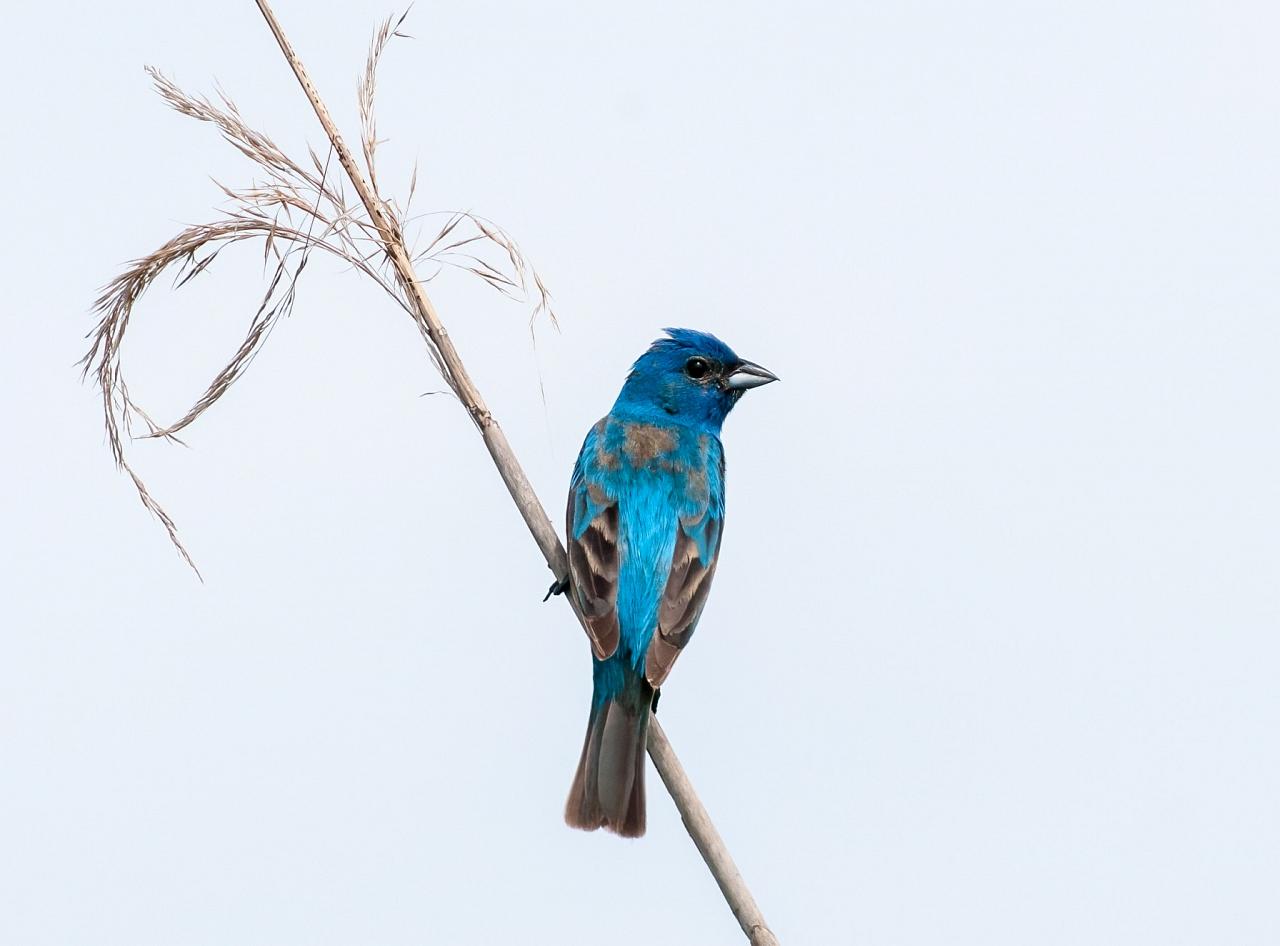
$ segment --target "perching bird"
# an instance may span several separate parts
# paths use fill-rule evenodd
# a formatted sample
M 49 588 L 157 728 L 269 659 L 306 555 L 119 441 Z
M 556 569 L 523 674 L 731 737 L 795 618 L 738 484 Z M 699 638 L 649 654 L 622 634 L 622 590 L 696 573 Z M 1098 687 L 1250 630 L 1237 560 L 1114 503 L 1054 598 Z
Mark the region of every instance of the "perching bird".
M 687 329 L 668 329 L 635 363 L 610 413 L 589 431 L 574 469 L 568 498 L 568 588 L 585 617 L 593 652 L 594 690 L 584 747 L 566 806 L 566 823 L 588 831 L 603 827 L 627 837 L 639 837 L 645 830 L 644 759 L 649 718 L 657 693 L 697 625 L 714 574 L 724 518 L 724 460 L 719 434 L 725 417 L 746 390 L 778 380 L 770 371 L 741 358 L 712 335 Z

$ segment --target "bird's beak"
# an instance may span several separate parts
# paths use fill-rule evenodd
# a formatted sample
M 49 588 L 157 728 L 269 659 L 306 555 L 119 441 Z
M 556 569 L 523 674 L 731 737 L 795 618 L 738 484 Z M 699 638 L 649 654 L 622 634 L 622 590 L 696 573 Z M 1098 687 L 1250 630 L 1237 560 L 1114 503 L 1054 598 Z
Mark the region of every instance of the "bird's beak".
M 738 362 L 732 371 L 725 379 L 726 386 L 730 389 L 744 390 L 761 386 L 779 380 L 772 372 L 754 363 L 745 360 Z

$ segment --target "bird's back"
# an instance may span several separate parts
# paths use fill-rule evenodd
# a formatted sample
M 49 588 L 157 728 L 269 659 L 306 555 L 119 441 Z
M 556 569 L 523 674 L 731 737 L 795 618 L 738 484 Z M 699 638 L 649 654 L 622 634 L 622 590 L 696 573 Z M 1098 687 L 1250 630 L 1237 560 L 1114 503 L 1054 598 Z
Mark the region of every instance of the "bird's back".
M 723 467 L 721 446 L 717 436 L 678 424 L 610 415 L 593 427 L 578 461 L 585 484 L 594 485 L 618 505 L 618 570 L 617 608 L 620 656 L 634 665 L 642 660 L 657 625 L 661 600 L 670 572 L 680 524 L 702 520 L 709 511 L 719 520 L 723 509 Z

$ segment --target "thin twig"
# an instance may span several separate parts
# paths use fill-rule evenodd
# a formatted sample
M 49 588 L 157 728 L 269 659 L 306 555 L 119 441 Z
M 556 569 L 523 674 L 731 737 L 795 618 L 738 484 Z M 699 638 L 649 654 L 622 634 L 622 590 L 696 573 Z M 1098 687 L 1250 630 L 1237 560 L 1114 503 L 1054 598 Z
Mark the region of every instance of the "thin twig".
M 415 308 L 415 316 L 429 339 L 436 345 L 447 370 L 445 378 L 475 422 L 494 461 L 534 539 L 557 579 L 567 574 L 566 555 L 555 530 L 499 426 L 474 385 L 415 273 L 400 231 L 385 211 L 383 202 L 361 174 L 301 62 L 266 0 L 255 0 L 367 210 L 383 239 L 385 250 Z M 687 777 L 661 727 L 654 720 L 650 730 L 648 751 L 682 816 L 683 821 L 743 929 L 753 946 L 773 946 L 777 942 Z
M 362 175 L 306 71 L 266 0 L 255 0 L 312 106 L 381 237 L 387 254 L 414 307 L 414 313 L 428 339 L 434 343 L 447 370 L 445 378 L 475 422 L 496 465 L 530 531 L 557 579 L 566 574 L 566 555 L 555 530 L 494 417 L 486 407 L 414 271 L 401 232 L 385 210 L 385 204 Z M 648 748 L 652 758 L 679 809 L 684 823 L 753 946 L 772 946 L 777 942 L 689 781 L 660 725 L 651 726 Z M 481 224 L 487 236 L 493 235 Z
M 657 719 L 650 718 L 648 748 L 650 756 L 679 811 L 687 830 L 711 871 L 724 896 L 752 946 L 777 946 L 778 941 L 766 923 L 759 908 L 698 796 Z

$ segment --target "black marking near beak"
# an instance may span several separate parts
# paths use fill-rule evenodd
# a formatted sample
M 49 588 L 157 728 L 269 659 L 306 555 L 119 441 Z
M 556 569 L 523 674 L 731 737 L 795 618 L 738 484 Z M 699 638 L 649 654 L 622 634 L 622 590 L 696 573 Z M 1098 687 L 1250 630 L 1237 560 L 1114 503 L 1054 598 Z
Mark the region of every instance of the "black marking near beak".
M 741 391 L 761 386 L 779 380 L 777 376 L 763 367 L 752 362 L 743 360 L 738 362 L 725 379 L 725 385 L 728 389 Z

